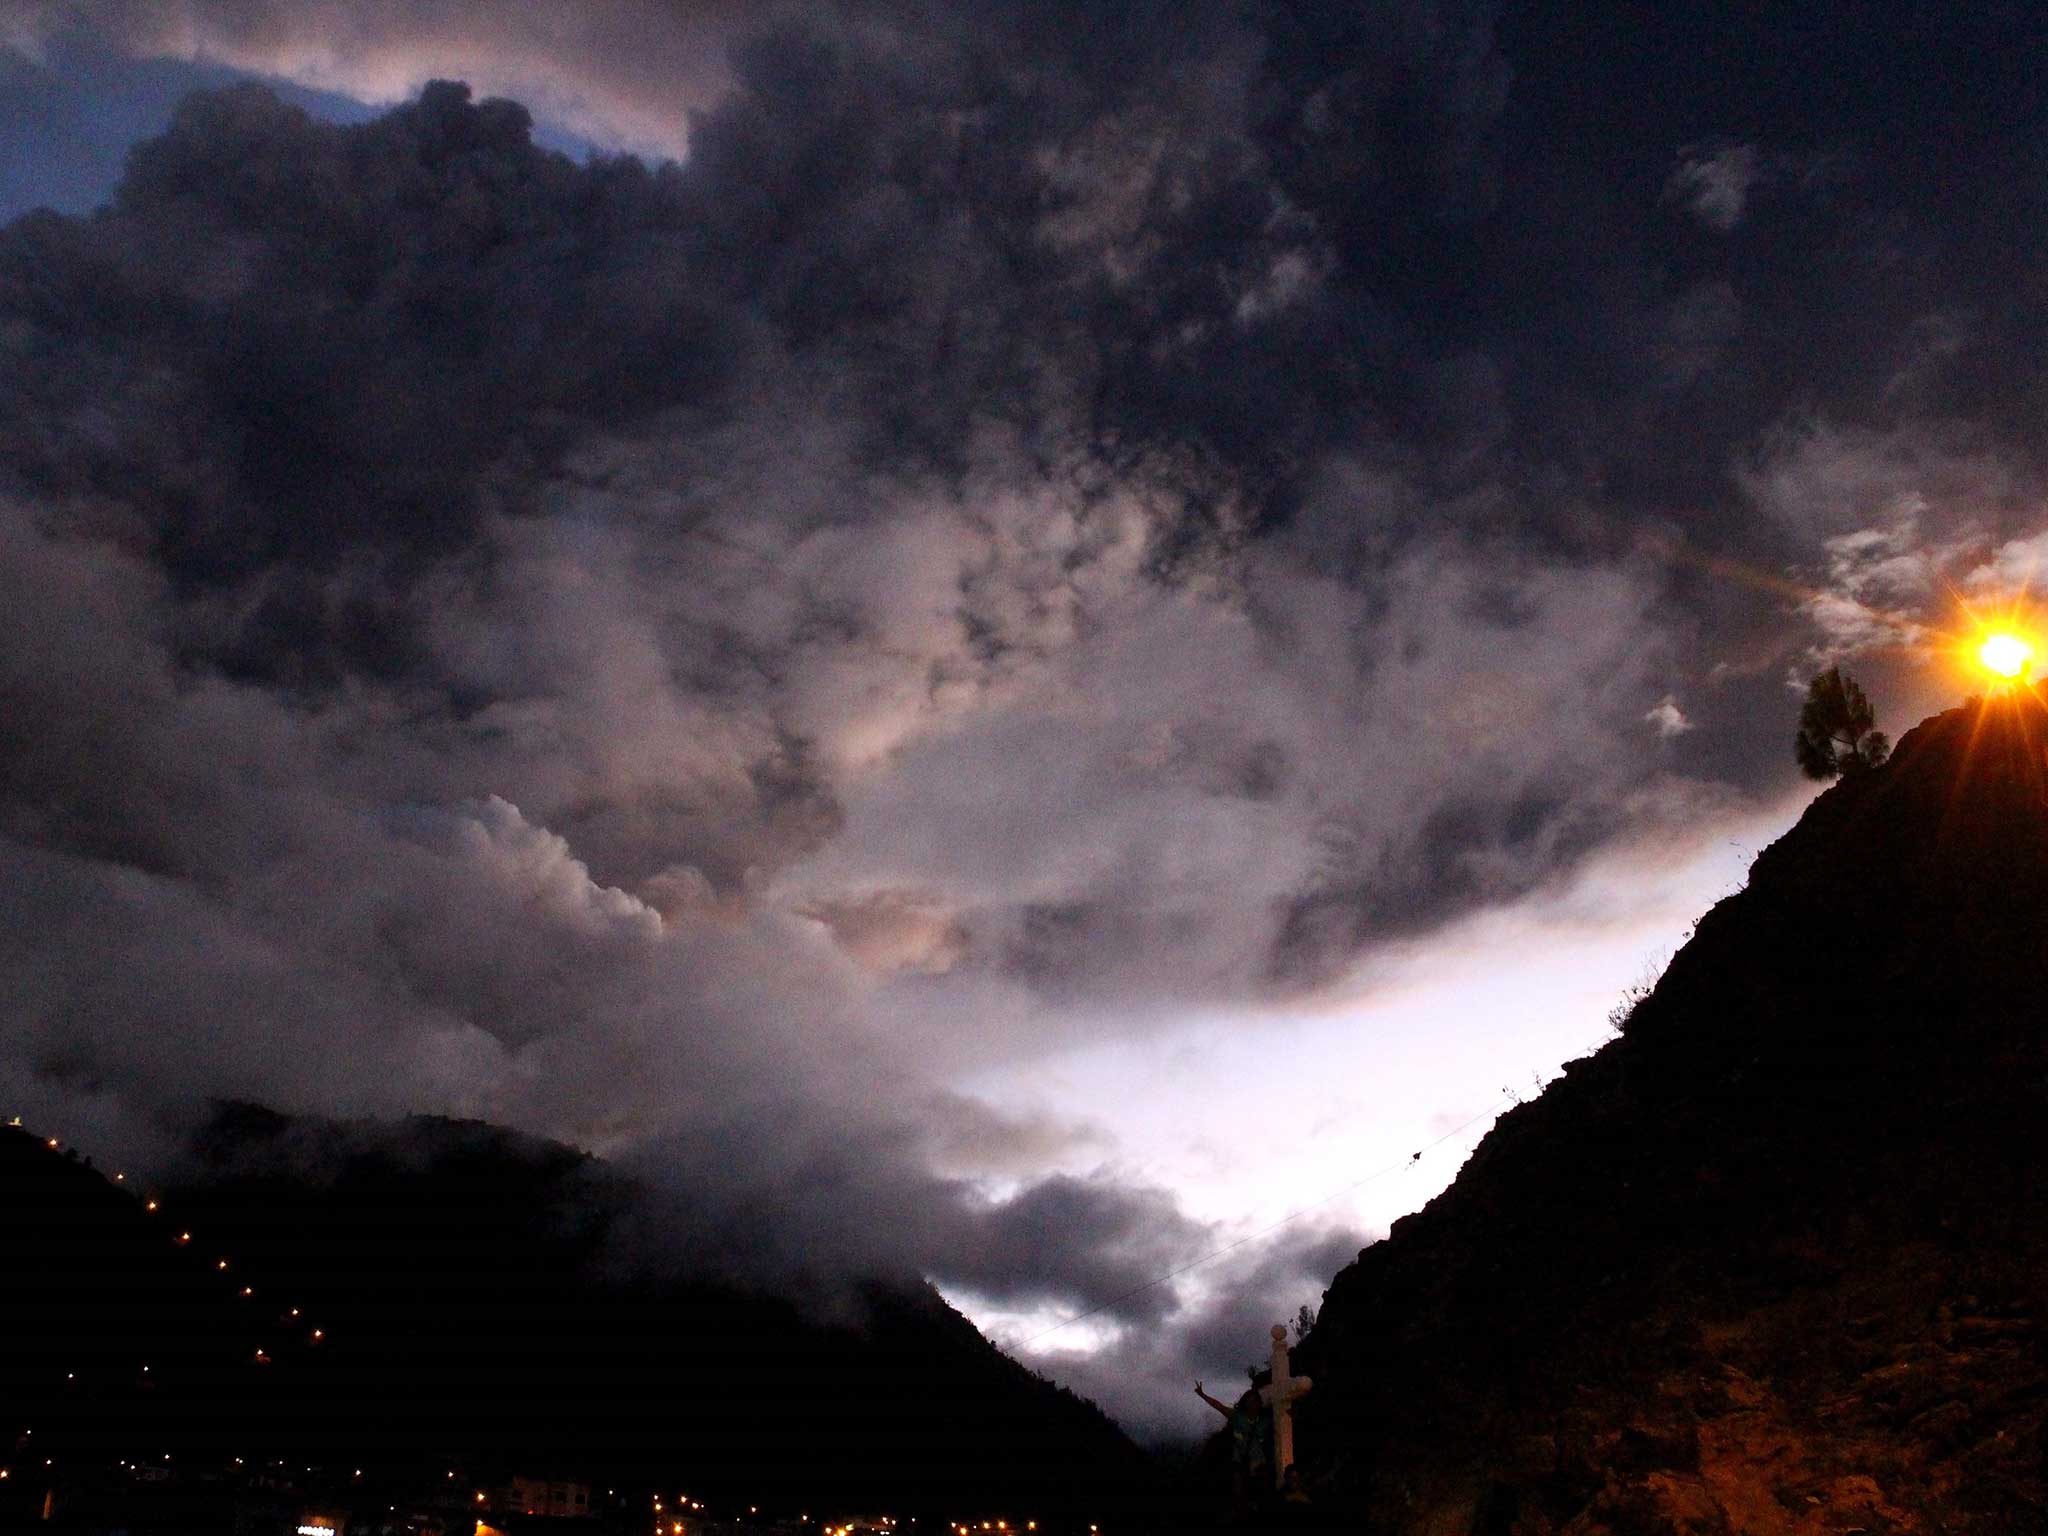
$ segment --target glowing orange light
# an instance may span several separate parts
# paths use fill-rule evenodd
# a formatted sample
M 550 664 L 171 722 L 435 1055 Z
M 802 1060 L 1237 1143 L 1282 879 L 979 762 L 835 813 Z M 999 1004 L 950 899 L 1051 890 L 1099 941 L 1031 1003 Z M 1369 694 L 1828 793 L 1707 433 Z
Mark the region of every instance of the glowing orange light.
M 1978 648 L 1977 659 L 1984 668 L 1995 676 L 2005 679 L 2017 679 L 2024 674 L 2033 656 L 2033 646 L 2025 639 L 2009 632 L 1996 632 L 1987 636 Z

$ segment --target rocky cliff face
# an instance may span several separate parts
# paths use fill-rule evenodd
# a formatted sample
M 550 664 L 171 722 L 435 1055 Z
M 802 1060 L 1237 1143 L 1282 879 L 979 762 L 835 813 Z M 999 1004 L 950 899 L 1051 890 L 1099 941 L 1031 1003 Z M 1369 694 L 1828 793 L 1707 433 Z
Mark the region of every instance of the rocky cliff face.
M 2048 1338 L 2048 1203 L 2048 707 L 2024 688 L 1942 714 L 1907 734 L 1887 768 L 1832 787 L 1754 866 L 1747 888 L 1710 911 L 1618 1039 L 1501 1120 L 1448 1191 L 1337 1276 L 1299 1363 L 1319 1382 L 1300 1423 L 1305 1469 L 1320 1507 L 1376 1532 L 1517 1536 L 1682 1532 L 1702 1536 L 2048 1532 Z

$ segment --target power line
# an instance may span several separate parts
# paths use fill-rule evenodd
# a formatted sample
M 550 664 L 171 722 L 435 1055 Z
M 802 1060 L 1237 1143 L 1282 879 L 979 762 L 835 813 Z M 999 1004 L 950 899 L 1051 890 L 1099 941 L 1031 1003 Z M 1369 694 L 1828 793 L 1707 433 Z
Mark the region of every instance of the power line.
M 1025 1348 L 1048 1336 L 1103 1312 L 1273 1232 L 1307 1214 L 1385 1176 L 1415 1165 L 1425 1153 L 1447 1142 L 1481 1120 L 1497 1116 L 1503 1106 L 1515 1099 L 1506 1093 L 1487 1108 L 1415 1152 L 1344 1187 L 1292 1211 L 1272 1223 L 1047 1328 L 1020 1341 L 1018 1348 Z

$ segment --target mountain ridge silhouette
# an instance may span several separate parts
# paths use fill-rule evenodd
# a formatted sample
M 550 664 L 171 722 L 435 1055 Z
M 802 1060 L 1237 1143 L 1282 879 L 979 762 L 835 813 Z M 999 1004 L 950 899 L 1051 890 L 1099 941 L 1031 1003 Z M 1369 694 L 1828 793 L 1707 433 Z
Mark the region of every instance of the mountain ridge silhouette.
M 1104 1413 L 1004 1355 L 924 1282 L 854 1275 L 829 1309 L 707 1278 L 688 1264 L 685 1233 L 674 1264 L 652 1265 L 637 1245 L 626 1258 L 607 1240 L 641 1193 L 627 1174 L 570 1147 L 474 1121 L 333 1122 L 238 1103 L 219 1105 L 179 1180 L 133 1193 L 21 1129 L 0 1129 L 0 1208 L 22 1261 L 0 1266 L 0 1401 L 34 1429 L 35 1459 L 1 1422 L 0 1461 L 20 1468 L 0 1489 L 0 1530 L 36 1516 L 42 1454 L 57 1460 L 58 1509 L 124 1525 L 125 1462 L 160 1463 L 215 1490 L 188 1528 L 220 1529 L 243 1466 L 314 1467 L 302 1484 L 347 1508 L 357 1467 L 375 1489 L 429 1486 L 453 1468 L 466 1484 L 535 1473 L 621 1488 L 685 1488 L 714 1508 L 925 1512 L 936 1518 L 1028 1510 L 1052 1531 L 1108 1520 L 1153 1498 L 1151 1464 Z
M 1712 908 L 1611 1042 L 1499 1120 L 1449 1189 L 1336 1276 L 1297 1362 L 1318 1384 L 1300 1415 L 1301 1471 L 1321 1513 L 1367 1533 L 1475 1536 L 1818 1536 L 1824 1532 L 2013 1534 L 2048 1529 L 2043 1435 L 2048 1433 L 2048 1203 L 2038 1155 L 2048 1093 L 2041 983 L 2048 974 L 2048 707 L 2023 686 L 1938 714 L 1906 734 L 1887 766 L 1837 782 L 1753 865 L 1747 887 Z

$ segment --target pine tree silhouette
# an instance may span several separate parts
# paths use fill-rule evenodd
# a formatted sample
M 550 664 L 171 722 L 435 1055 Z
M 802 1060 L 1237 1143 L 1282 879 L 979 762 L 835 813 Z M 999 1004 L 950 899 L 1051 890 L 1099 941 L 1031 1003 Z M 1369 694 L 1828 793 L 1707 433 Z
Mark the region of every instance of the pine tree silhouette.
M 1882 765 L 1890 751 L 1888 737 L 1875 729 L 1874 709 L 1858 683 L 1834 665 L 1810 680 L 1794 744 L 1795 756 L 1802 770 L 1811 778 L 1824 781 L 1861 772 Z

